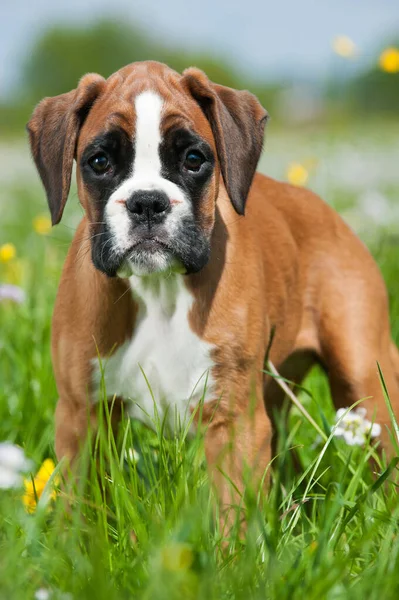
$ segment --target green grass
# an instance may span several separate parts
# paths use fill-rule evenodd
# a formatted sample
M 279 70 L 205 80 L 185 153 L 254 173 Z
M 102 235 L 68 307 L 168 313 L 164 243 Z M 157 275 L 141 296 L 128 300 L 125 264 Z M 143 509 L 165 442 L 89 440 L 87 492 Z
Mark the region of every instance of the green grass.
M 214 516 L 215 500 L 208 478 L 200 436 L 189 442 L 181 437 L 169 440 L 125 419 L 116 442 L 102 428 L 83 458 L 85 475 L 74 488 L 60 491 L 51 511 L 40 505 L 34 514 L 26 514 L 19 490 L 0 491 L 0 599 L 32 599 L 39 588 L 49 589 L 54 599 L 126 599 L 134 598 L 279 599 L 398 598 L 399 589 L 399 510 L 396 468 L 383 460 L 374 467 L 378 477 L 372 477 L 367 459 L 372 449 L 348 448 L 334 437 L 325 446 L 309 423 L 292 410 L 288 434 L 283 437 L 278 458 L 273 463 L 275 478 L 267 496 L 259 498 L 249 491 L 243 500 L 249 526 L 245 534 L 232 533 L 226 548 Z M 53 457 L 53 415 L 57 395 L 50 359 L 50 321 L 60 270 L 73 230 L 62 225 L 45 238 L 32 231 L 32 218 L 44 209 L 41 190 L 24 182 L 9 187 L 9 201 L 0 226 L 0 242 L 14 242 L 22 265 L 0 266 L 0 280 L 20 279 L 28 298 L 23 305 L 0 304 L 0 441 L 9 440 L 22 446 L 38 468 L 45 457 Z M 390 293 L 393 335 L 398 341 L 399 285 L 396 239 L 380 235 L 375 238 L 372 248 L 384 274 Z M 335 415 L 324 375 L 316 369 L 304 383 L 311 395 L 301 394 L 301 400 L 321 428 L 328 434 Z M 305 473 L 295 476 L 289 460 L 292 446 L 298 446 Z M 76 197 L 72 195 L 66 223 L 76 218 Z M 138 461 L 125 458 L 125 448 L 135 448 L 139 454 Z M 107 421 L 107 412 L 103 406 L 103 421 Z

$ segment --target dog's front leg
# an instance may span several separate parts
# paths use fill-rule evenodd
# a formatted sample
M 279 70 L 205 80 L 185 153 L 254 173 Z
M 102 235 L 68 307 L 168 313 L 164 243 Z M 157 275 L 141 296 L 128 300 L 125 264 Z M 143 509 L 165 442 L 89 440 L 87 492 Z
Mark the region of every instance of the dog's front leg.
M 61 397 L 57 404 L 55 416 L 55 448 L 58 461 L 65 457 L 69 464 L 73 465 L 86 444 L 89 435 L 95 435 L 98 429 L 98 405 L 78 404 L 68 399 L 66 400 Z M 122 406 L 122 401 L 115 397 L 109 404 L 109 425 L 116 436 L 119 423 L 121 418 Z M 104 422 L 108 427 L 108 419 L 106 418 Z
M 237 513 L 237 506 L 241 511 L 245 509 L 244 495 L 247 489 L 256 494 L 267 481 L 269 476 L 267 468 L 271 459 L 272 435 L 272 426 L 264 408 L 263 399 L 258 398 L 255 406 L 233 411 L 223 406 L 218 406 L 217 402 L 204 406 L 203 420 L 208 421 L 205 436 L 205 452 L 212 480 L 215 485 L 220 503 L 220 518 L 221 532 L 224 537 L 228 535 L 238 518 L 241 522 L 243 515 Z
M 97 428 L 97 407 L 78 404 L 69 399 L 65 399 L 61 397 L 57 404 L 55 416 L 55 449 L 58 460 L 67 459 L 68 463 L 72 465 L 75 461 L 80 451 L 86 443 L 88 432 L 94 433 Z

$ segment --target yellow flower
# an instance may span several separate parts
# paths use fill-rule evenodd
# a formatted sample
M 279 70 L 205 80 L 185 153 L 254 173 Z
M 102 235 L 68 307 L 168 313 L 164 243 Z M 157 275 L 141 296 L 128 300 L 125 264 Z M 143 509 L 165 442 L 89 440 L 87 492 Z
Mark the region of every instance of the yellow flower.
M 38 502 L 55 468 L 54 463 L 52 459 L 46 459 L 43 463 L 35 477 L 33 479 L 25 479 L 24 484 L 25 492 L 23 496 L 23 502 L 28 513 L 33 513 L 35 510 Z M 53 487 L 49 494 L 49 499 L 55 499 L 56 495 L 56 491 Z M 53 483 L 57 486 L 57 477 Z
M 10 261 L 15 258 L 16 254 L 16 250 L 15 246 L 11 243 L 7 243 L 1 246 L 0 247 L 0 262 L 2 263 L 6 263 Z
M 388 73 L 399 73 L 399 48 L 389 47 L 383 51 L 379 58 L 379 62 L 380 68 L 384 71 Z
M 288 166 L 286 174 L 288 181 L 292 184 L 298 186 L 304 186 L 308 179 L 309 174 L 307 169 L 303 165 L 299 163 L 293 162 Z
M 33 219 L 33 227 L 36 233 L 40 235 L 47 235 L 50 231 L 52 226 L 50 218 L 46 215 L 39 215 Z
M 16 285 L 20 285 L 23 279 L 25 270 L 25 264 L 22 260 L 18 259 L 14 259 L 7 264 L 4 269 L 3 274 L 5 281 L 12 284 Z
M 161 564 L 164 569 L 171 572 L 186 571 L 190 568 L 194 561 L 194 554 L 190 545 L 186 543 L 173 543 L 162 548 L 161 553 Z
M 357 53 L 357 49 L 355 43 L 348 36 L 341 35 L 334 37 L 332 44 L 333 49 L 336 54 L 344 58 L 353 58 Z

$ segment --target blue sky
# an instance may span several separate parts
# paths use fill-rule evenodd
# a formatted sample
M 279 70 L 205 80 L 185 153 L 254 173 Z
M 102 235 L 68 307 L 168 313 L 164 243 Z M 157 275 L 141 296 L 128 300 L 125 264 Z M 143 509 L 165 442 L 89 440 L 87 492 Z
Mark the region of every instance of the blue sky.
M 87 23 L 107 15 L 121 17 L 141 26 L 161 41 L 184 48 L 203 48 L 229 58 L 232 63 L 261 79 L 274 78 L 287 74 L 313 78 L 323 77 L 332 67 L 334 59 L 331 50 L 331 40 L 338 34 L 348 34 L 360 48 L 362 58 L 358 61 L 359 69 L 374 57 L 376 49 L 389 38 L 399 38 L 399 0 L 233 0 L 229 2 L 224 0 L 93 0 L 2 0 L 2 23 L 0 41 L 0 95 L 5 96 L 17 82 L 18 66 L 35 38 L 48 26 L 57 22 Z

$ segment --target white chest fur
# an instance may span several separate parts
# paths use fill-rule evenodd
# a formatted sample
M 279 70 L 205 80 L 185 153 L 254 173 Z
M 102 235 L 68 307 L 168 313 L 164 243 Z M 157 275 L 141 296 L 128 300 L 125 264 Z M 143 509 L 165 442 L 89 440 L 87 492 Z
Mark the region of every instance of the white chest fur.
M 133 336 L 109 358 L 102 357 L 102 370 L 108 398 L 116 395 L 126 400 L 129 414 L 153 427 L 155 423 L 165 421 L 170 431 L 187 423 L 191 415 L 190 407 L 194 407 L 203 397 L 204 401 L 211 397 L 213 385 L 211 370 L 213 363 L 211 357 L 212 346 L 197 336 L 190 327 L 188 316 L 194 299 L 184 285 L 180 274 L 168 276 L 141 278 L 133 276 L 130 280 L 133 291 L 140 304 L 139 314 Z M 99 365 L 95 370 L 94 379 L 97 389 L 101 379 Z

